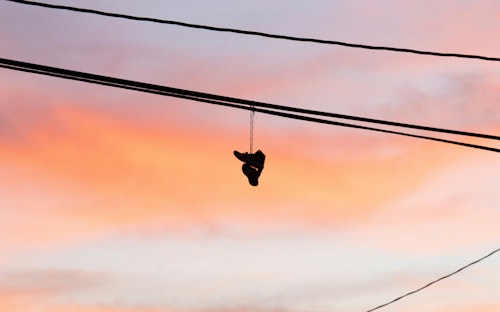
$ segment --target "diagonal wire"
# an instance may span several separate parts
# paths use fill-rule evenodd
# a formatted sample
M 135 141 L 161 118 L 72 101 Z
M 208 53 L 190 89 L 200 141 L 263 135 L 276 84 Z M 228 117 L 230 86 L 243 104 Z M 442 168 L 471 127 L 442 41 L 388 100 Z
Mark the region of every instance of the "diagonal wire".
M 56 5 L 32 1 L 14 0 L 3 0 L 6 1 L 54 9 L 58 9 L 99 15 L 118 18 L 172 25 L 214 31 L 256 36 L 278 39 L 305 42 L 309 42 L 322 44 L 335 45 L 354 48 L 373 50 L 380 50 L 404 53 L 410 53 L 422 55 L 426 55 L 444 57 L 450 57 L 474 59 L 478 59 L 488 61 L 500 61 L 500 57 L 493 57 L 478 55 L 454 53 L 446 53 L 394 47 L 366 45 L 329 40 L 310 38 L 298 37 L 246 30 L 230 28 L 217 27 L 183 22 L 177 21 L 135 16 L 101 11 L 60 5 Z
M 500 251 L 500 248 L 499 248 L 477 260 L 470 263 L 451 273 L 431 282 L 417 289 L 399 297 L 386 303 L 366 311 L 367 312 L 371 312 L 391 304 L 406 297 L 416 293 L 440 281 L 450 277 L 454 275 L 475 264 L 476 264 L 485 259 Z
M 486 146 L 472 144 L 413 134 L 358 125 L 294 114 L 249 106 L 248 106 L 243 99 L 242 103 L 221 100 L 214 96 L 211 98 L 204 97 L 205 93 L 191 91 L 127 80 L 110 77 L 91 74 L 46 66 L 3 59 L 0 58 L 0 67 L 32 73 L 91 83 L 113 87 L 137 91 L 167 96 L 185 99 L 200 102 L 253 111 L 271 115 L 300 120 L 337 126 L 394 134 L 444 143 L 452 144 L 500 153 L 500 149 Z M 226 97 L 219 97 L 224 99 Z
M 386 125 L 435 132 L 474 137 L 495 140 L 500 140 L 500 136 L 446 129 L 410 124 L 369 118 L 340 114 L 326 112 L 279 105 L 253 101 L 231 97 L 199 92 L 188 90 L 150 84 L 103 76 L 80 72 L 52 67 L 29 63 L 0 58 L 0 64 L 11 65 L 21 68 L 28 68 L 46 72 L 58 73 L 70 76 L 86 77 L 94 80 L 105 81 L 112 81 L 119 84 L 131 84 L 148 89 L 159 89 L 173 93 L 184 94 L 200 98 L 205 98 L 225 102 L 237 103 L 245 105 L 286 111 L 298 113 L 332 118 L 352 120 L 356 121 Z
M 426 136 L 419 135 L 358 125 L 294 114 L 285 112 L 253 107 L 246 104 L 243 99 L 243 103 L 226 101 L 217 98 L 217 96 L 210 98 L 205 97 L 206 94 L 197 92 L 127 80 L 73 71 L 51 67 L 3 59 L 0 58 L 0 67 L 21 71 L 79 81 L 131 90 L 161 95 L 191 100 L 200 102 L 247 110 L 252 110 L 256 112 L 288 118 L 318 123 L 373 131 L 429 140 L 457 145 L 500 153 L 500 149 L 486 146 L 478 145 Z
M 248 106 L 235 104 L 215 99 L 208 99 L 203 97 L 197 96 L 198 92 L 188 93 L 190 92 L 182 93 L 178 92 L 179 89 L 114 78 L 60 69 L 39 65 L 31 64 L 34 67 L 26 66 L 19 66 L 4 64 L 0 58 L 0 67 L 62 78 L 121 88 L 143 92 L 180 98 L 218 105 L 247 110 L 253 110 Z M 496 152 L 500 152 L 500 149 L 489 147 L 431 137 L 411 134 L 388 130 L 344 123 L 305 116 L 257 108 L 253 108 L 254 111 L 282 117 L 306 121 L 333 125 L 374 131 L 430 140 Z M 29 64 L 24 62 L 20 64 Z

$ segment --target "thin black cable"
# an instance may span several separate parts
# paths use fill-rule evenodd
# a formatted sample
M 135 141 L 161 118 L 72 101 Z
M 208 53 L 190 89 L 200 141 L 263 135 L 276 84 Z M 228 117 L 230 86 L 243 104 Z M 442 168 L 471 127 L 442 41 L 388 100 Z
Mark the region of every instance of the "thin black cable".
M 133 81 L 72 71 L 34 64 L 30 64 L 31 66 L 26 66 L 26 63 L 9 60 L 9 63 L 22 63 L 24 66 L 5 64 L 0 58 L 0 67 L 27 72 L 68 79 L 103 85 L 125 89 L 191 100 L 247 110 L 288 118 L 352 128 L 388 133 L 452 144 L 500 153 L 500 149 L 485 146 L 466 143 L 418 135 L 357 125 L 293 114 L 264 109 L 255 108 L 245 105 L 240 105 L 229 102 L 197 96 L 198 92 L 183 92 L 185 93 L 178 92 L 179 89 Z
M 325 112 L 279 105 L 253 101 L 230 97 L 205 93 L 188 90 L 156 85 L 145 83 L 92 74 L 58 68 L 35 64 L 0 58 L 0 64 L 4 64 L 22 68 L 28 68 L 48 72 L 55 72 L 69 76 L 75 76 L 84 77 L 95 80 L 111 82 L 119 84 L 133 85 L 148 89 L 153 89 L 175 93 L 188 95 L 201 98 L 206 98 L 224 102 L 238 103 L 251 106 L 267 108 L 275 110 L 281 110 L 303 114 L 313 115 L 332 118 L 352 120 L 363 122 L 381 124 L 391 126 L 415 129 L 420 130 L 458 135 L 474 137 L 495 140 L 500 140 L 500 136 L 446 129 L 389 121 Z
M 443 143 L 447 143 L 461 146 L 486 150 L 499 153 L 500 149 L 493 148 L 484 146 L 449 140 L 400 132 L 358 125 L 322 119 L 299 115 L 264 109 L 254 108 L 253 110 L 256 112 L 292 119 L 300 120 L 310 122 L 332 125 L 379 132 L 383 133 L 394 134 L 415 138 L 430 140 Z M 193 97 L 175 94 L 162 94 L 169 96 L 185 99 L 201 102 L 219 105 L 246 110 L 252 110 L 249 107 L 240 105 Z
M 500 61 L 500 58 L 469 54 L 449 53 L 436 52 L 402 48 L 357 44 L 338 41 L 298 37 L 260 32 L 229 28 L 216 27 L 182 22 L 176 21 L 134 16 L 122 14 L 106 12 L 96 10 L 49 4 L 31 1 L 15 0 L 4 0 L 6 1 L 48 8 L 66 10 L 84 13 L 88 13 L 111 17 L 150 22 L 173 25 L 179 26 L 213 31 L 234 33 L 238 34 L 258 36 L 270 38 L 304 42 L 310 42 L 323 44 L 336 45 L 347 47 L 374 50 L 380 50 L 404 53 L 410 53 L 422 55 L 426 55 L 444 57 L 452 57 L 484 60 L 489 61 Z
M 78 76 L 73 74 L 69 75 L 63 70 L 60 72 L 48 71 L 8 65 L 4 65 L 0 63 L 0 67 L 40 74 L 56 77 L 86 82 L 137 91 L 180 98 L 241 109 L 248 110 L 252 110 L 252 108 L 247 106 L 234 104 L 221 101 L 208 99 L 187 94 L 179 94 L 175 88 L 166 87 L 119 79 L 115 78 L 84 73 Z M 448 140 L 393 131 L 363 126 L 344 123 L 333 121 L 286 113 L 263 109 L 253 108 L 254 111 L 277 116 L 306 121 L 333 125 L 374 131 L 394 134 L 452 144 L 496 152 L 500 152 L 500 149 Z M 109 78 L 110 81 L 104 81 L 100 79 L 95 78 Z M 147 86 L 156 87 L 156 89 L 147 87 Z M 72 73 L 78 73 L 80 72 L 68 71 Z M 37 66 L 45 67 L 46 66 L 36 65 Z M 173 93 L 170 89 L 174 89 Z
M 361 129 L 386 133 L 396 134 L 404 136 L 429 140 L 485 150 L 500 153 L 500 149 L 490 147 L 443 139 L 400 132 L 357 125 L 293 114 L 277 111 L 265 109 L 255 108 L 245 105 L 241 105 L 215 99 L 206 98 L 201 96 L 194 95 L 187 92 L 178 92 L 179 89 L 114 78 L 67 70 L 33 64 L 33 66 L 24 66 L 29 63 L 18 62 L 9 60 L 7 63 L 21 63 L 22 66 L 7 64 L 0 59 L 0 67 L 27 72 L 40 74 L 67 79 L 97 84 L 160 95 L 186 99 L 201 102 L 258 112 L 288 118 L 318 123 Z M 197 94 L 197 92 L 191 92 Z
M 461 268 L 451 273 L 431 282 L 417 289 L 399 297 L 391 301 L 371 309 L 366 311 L 367 312 L 371 312 L 391 304 L 399 300 L 418 292 L 442 280 L 450 277 L 475 264 L 491 256 L 499 251 L 500 251 L 500 248 L 495 250 L 487 255 L 477 260 L 472 262 Z

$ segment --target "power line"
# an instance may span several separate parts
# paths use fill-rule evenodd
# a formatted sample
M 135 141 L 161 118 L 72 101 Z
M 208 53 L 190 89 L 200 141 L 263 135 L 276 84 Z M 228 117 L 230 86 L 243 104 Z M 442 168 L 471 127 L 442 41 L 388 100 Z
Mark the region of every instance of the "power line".
M 121 85 L 133 85 L 142 89 L 152 89 L 175 94 L 182 94 L 197 98 L 201 98 L 215 100 L 221 102 L 227 102 L 276 110 L 280 110 L 303 114 L 350 120 L 362 122 L 379 124 L 397 127 L 408 128 L 426 131 L 436 132 L 495 140 L 500 140 L 500 136 L 446 129 L 410 124 L 362 117 L 312 110 L 293 107 L 266 103 L 230 97 L 175 88 L 144 83 L 109 77 L 74 71 L 35 64 L 0 58 L 0 64 L 7 66 L 13 66 L 19 68 L 25 68 L 50 73 L 55 73 L 69 77 L 84 77 L 88 79 L 109 82 Z
M 496 152 L 500 152 L 500 149 L 477 145 L 461 142 L 448 140 L 432 137 L 412 134 L 376 128 L 357 125 L 310 117 L 282 112 L 256 108 L 251 108 L 244 106 L 214 101 L 185 96 L 173 95 L 168 95 L 170 96 L 213 104 L 254 111 L 266 114 L 287 118 L 305 121 L 324 124 L 339 126 L 372 131 L 391 134 L 395 134 L 410 137 L 435 141 L 437 142 L 453 144 L 468 147 L 481 149 Z
M 141 17 L 115 13 L 106 12 L 95 10 L 66 6 L 49 4 L 31 1 L 15 0 L 3 0 L 6 1 L 54 9 L 58 9 L 99 15 L 118 18 L 179 26 L 184 27 L 214 31 L 256 36 L 278 39 L 305 42 L 310 42 L 322 44 L 335 45 L 354 48 L 373 50 L 380 50 L 404 53 L 410 53 L 422 55 L 426 55 L 444 57 L 452 57 L 474 59 L 478 59 L 488 61 L 500 61 L 500 58 L 485 56 L 468 54 L 450 53 L 435 52 L 412 49 L 369 45 L 350 43 L 338 41 L 310 38 L 298 37 L 261 32 L 230 28 L 217 27 L 183 22 L 145 17 Z
M 229 107 L 247 110 L 288 118 L 312 122 L 353 128 L 394 134 L 446 143 L 496 152 L 500 152 L 500 149 L 484 146 L 449 140 L 394 131 L 346 123 L 289 113 L 287 112 L 301 110 L 295 108 L 240 99 L 221 96 L 181 89 L 127 80 L 104 76 L 69 70 L 17 61 L 0 58 L 0 67 L 21 71 L 85 82 L 160 95 L 185 99 L 212 104 Z M 257 108 L 259 107 L 265 107 L 270 109 Z
M 386 303 L 366 311 L 367 312 L 371 312 L 391 304 L 399 300 L 416 293 L 440 281 L 450 277 L 475 264 L 491 256 L 499 251 L 500 251 L 500 248 L 499 248 L 477 260 L 470 263 L 451 273 L 433 281 L 417 289 L 399 297 Z
M 393 131 L 356 125 L 292 114 L 265 109 L 253 108 L 247 105 L 246 100 L 234 99 L 239 100 L 245 105 L 235 104 L 221 99 L 227 98 L 220 96 L 162 86 L 97 75 L 73 71 L 40 65 L 2 59 L 0 57 L 0 67 L 68 79 L 103 85 L 138 91 L 167 96 L 181 98 L 201 102 L 235 108 L 249 110 L 282 117 L 306 121 L 347 127 L 395 134 L 453 144 L 496 152 L 500 152 L 500 149 L 454 141 Z M 255 102 L 261 106 L 270 104 Z M 209 95 L 211 98 L 204 97 L 204 95 Z

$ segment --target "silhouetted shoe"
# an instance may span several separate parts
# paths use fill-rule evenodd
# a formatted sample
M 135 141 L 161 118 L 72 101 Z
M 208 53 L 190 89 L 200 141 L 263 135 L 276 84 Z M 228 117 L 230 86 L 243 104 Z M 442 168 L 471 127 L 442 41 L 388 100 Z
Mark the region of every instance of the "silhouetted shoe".
M 237 158 L 241 161 L 247 163 L 256 168 L 260 171 L 264 168 L 265 156 L 263 152 L 259 150 L 257 152 L 253 154 L 247 153 L 241 153 L 237 151 L 233 152 L 236 158 Z
M 264 168 L 265 156 L 265 154 L 260 150 L 259 150 L 253 154 L 253 159 L 254 163 L 252 165 L 258 169 L 260 172 Z
M 258 186 L 258 179 L 260 175 L 260 172 L 256 169 L 249 165 L 249 164 L 246 163 L 242 165 L 242 170 L 245 175 L 247 177 L 250 184 L 250 185 L 254 186 Z

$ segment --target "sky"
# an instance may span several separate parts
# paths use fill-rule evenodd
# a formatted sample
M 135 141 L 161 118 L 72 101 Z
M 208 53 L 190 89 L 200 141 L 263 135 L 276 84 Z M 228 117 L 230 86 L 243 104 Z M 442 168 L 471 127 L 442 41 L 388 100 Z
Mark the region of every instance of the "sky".
M 315 124 L 256 113 L 253 146 L 266 154 L 266 163 L 257 188 L 249 185 L 232 151 L 249 151 L 249 113 L 245 111 L 9 70 L 0 68 L 0 310 L 15 312 L 304 312 L 367 311 L 452 272 L 498 248 L 500 233 L 500 158 L 492 152 L 370 131 Z M 221 33 L 47 9 L 0 1 L 0 57 L 113 77 L 302 108 L 460 130 L 500 135 L 500 65 L 495 62 L 373 51 Z M 265 1 L 55 0 L 42 2 L 194 23 L 356 43 L 500 57 L 500 2 L 493 0 L 393 1 L 287 0 Z M 500 311 L 500 255 L 495 255 L 458 274 L 384 308 L 379 311 L 460 312 Z M 445 138 L 500 148 L 497 141 L 438 135 Z

